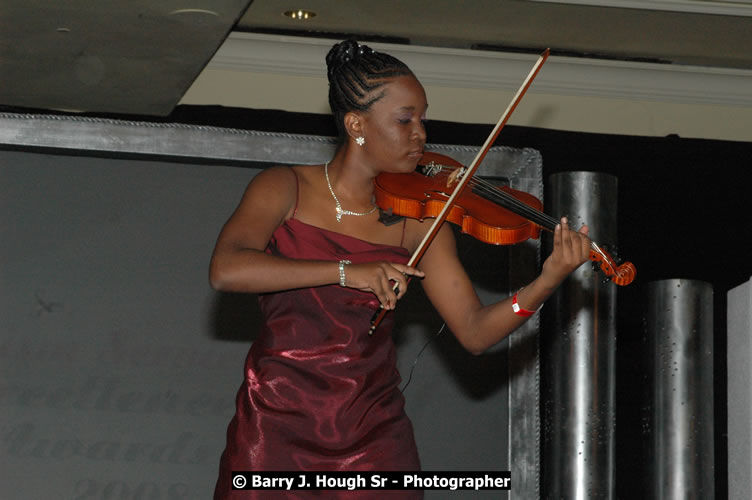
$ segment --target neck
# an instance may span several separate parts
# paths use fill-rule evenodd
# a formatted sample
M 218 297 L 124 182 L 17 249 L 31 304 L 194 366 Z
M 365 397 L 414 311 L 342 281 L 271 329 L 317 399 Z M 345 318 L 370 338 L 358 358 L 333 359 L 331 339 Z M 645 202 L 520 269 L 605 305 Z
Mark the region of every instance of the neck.
M 328 172 L 329 180 L 336 195 L 340 202 L 349 206 L 344 207 L 353 210 L 369 210 L 373 205 L 375 173 L 361 160 L 360 155 L 347 154 L 340 150 L 328 164 Z

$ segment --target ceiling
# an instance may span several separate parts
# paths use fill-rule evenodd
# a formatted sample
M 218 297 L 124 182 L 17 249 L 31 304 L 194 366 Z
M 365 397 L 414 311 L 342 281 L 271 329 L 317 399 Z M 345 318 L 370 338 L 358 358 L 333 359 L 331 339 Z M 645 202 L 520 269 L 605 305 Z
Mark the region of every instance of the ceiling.
M 0 0 L 0 106 L 27 108 L 164 116 L 171 112 L 232 30 L 333 38 L 353 37 L 362 40 L 484 50 L 539 52 L 549 46 L 553 54 L 708 67 L 752 69 L 752 0 L 725 2 L 706 0 L 359 0 L 174 0 L 118 0 L 92 2 L 87 0 Z M 316 13 L 315 18 L 298 22 L 281 14 L 301 6 Z
M 44 109 L 152 115 L 168 115 L 206 65 L 248 6 L 249 0 L 0 0 L 0 105 Z

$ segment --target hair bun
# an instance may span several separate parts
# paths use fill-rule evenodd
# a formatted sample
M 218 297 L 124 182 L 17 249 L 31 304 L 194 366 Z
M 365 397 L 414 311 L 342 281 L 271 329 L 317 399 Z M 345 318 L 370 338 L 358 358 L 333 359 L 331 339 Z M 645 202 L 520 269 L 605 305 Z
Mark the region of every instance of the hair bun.
M 336 44 L 331 48 L 326 57 L 326 61 L 329 75 L 336 71 L 344 65 L 361 57 L 372 55 L 373 51 L 369 46 L 361 45 L 356 40 L 347 40 Z

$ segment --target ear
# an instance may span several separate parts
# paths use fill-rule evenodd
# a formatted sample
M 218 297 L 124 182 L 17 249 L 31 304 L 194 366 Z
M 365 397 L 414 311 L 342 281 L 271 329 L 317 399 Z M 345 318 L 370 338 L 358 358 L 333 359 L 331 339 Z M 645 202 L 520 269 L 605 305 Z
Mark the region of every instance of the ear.
M 363 122 L 362 117 L 357 113 L 352 111 L 345 114 L 344 119 L 344 124 L 345 130 L 348 135 L 354 139 L 363 135 Z

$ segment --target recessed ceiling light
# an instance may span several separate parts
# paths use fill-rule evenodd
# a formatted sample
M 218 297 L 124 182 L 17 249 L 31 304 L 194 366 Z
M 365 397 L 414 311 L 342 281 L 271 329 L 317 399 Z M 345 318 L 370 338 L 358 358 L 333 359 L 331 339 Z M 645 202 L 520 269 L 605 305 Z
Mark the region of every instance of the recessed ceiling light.
M 292 10 L 284 12 L 283 15 L 292 19 L 297 20 L 308 20 L 318 15 L 312 11 L 299 9 L 297 10 Z

